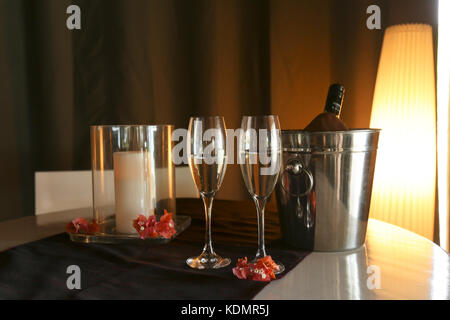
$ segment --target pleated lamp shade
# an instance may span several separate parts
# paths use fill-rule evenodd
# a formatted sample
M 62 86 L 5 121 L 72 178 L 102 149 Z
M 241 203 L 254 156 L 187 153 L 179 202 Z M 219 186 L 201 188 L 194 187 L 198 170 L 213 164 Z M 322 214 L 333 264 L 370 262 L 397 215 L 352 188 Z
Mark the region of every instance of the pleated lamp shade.
M 370 217 L 382 220 L 410 230 L 433 240 L 435 205 L 436 154 L 436 107 L 434 62 L 432 32 L 431 26 L 420 24 L 395 25 L 386 29 L 379 63 L 371 116 L 370 127 L 382 129 L 380 136 L 372 195 Z

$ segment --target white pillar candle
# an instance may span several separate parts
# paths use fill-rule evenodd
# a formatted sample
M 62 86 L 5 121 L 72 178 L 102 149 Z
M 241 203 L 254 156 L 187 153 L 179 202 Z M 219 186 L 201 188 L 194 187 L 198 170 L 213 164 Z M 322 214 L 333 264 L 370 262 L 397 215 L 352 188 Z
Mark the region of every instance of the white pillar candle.
M 133 221 L 140 214 L 147 216 L 154 215 L 154 193 L 152 189 L 152 182 L 151 157 L 149 152 L 134 151 L 136 152 L 115 152 L 113 156 L 114 166 L 115 207 L 116 230 L 121 233 L 137 233 L 133 226 Z

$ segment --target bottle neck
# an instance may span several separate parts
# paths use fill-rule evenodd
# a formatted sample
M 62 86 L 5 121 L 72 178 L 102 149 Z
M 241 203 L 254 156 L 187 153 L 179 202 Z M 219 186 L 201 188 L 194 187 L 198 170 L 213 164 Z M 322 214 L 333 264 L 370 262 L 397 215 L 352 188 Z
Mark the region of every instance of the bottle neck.
M 329 104 L 327 104 L 324 111 L 327 112 L 334 114 L 335 116 L 339 118 L 341 113 L 341 105 L 335 102 Z
M 341 112 L 344 95 L 345 90 L 343 86 L 339 84 L 332 84 L 329 88 L 329 89 L 326 102 L 324 111 L 327 112 L 331 113 L 339 117 Z

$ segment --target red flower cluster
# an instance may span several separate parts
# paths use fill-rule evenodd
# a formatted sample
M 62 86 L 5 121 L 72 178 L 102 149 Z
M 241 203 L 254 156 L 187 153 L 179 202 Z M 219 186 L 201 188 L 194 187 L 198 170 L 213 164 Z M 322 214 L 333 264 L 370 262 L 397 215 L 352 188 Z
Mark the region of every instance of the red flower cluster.
M 175 226 L 174 222 L 172 218 L 172 213 L 168 213 L 165 209 L 164 211 L 164 215 L 161 217 L 159 223 L 154 215 L 150 216 L 147 218 L 143 215 L 138 215 L 137 219 L 133 220 L 133 226 L 139 234 L 141 239 L 150 238 L 155 238 L 159 236 L 168 239 L 172 237 L 176 233 Z
M 279 266 L 272 260 L 271 256 L 268 256 L 258 259 L 256 263 L 247 263 L 247 256 L 243 259 L 238 259 L 236 267 L 232 269 L 234 275 L 240 279 L 245 279 L 257 281 L 262 281 L 266 282 L 276 279 L 274 272 L 275 270 L 279 270 Z
M 137 219 L 133 220 L 133 226 L 139 234 L 141 239 L 150 238 L 154 238 L 158 236 L 157 232 L 155 227 L 157 222 L 155 215 L 149 216 L 148 220 L 144 215 L 138 215 Z
M 98 224 L 95 220 L 90 221 L 89 223 L 87 219 L 80 217 L 79 217 L 69 222 L 66 226 L 66 232 L 69 233 L 75 233 L 92 234 L 96 233 L 100 231 L 100 228 Z

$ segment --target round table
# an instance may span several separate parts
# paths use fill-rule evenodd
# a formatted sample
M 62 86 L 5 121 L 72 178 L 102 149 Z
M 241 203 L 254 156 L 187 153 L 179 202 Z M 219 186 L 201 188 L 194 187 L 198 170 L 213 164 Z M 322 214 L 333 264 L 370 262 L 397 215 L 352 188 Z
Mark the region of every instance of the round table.
M 450 257 L 442 248 L 425 238 L 399 227 L 374 219 L 369 219 L 366 242 L 364 246 L 359 249 L 350 252 L 328 253 L 313 252 L 283 278 L 268 285 L 254 298 L 258 299 L 446 299 L 450 299 Z
M 269 283 L 254 299 L 450 299 L 450 259 L 449 254 L 432 242 L 414 233 L 381 221 L 370 219 L 368 227 L 366 244 L 359 249 L 347 252 L 326 253 L 312 252 L 292 270 L 282 278 Z M 0 222 L 0 250 L 64 232 L 66 223 L 75 217 L 82 216 L 89 218 L 92 214 L 92 209 L 86 208 L 34 216 Z M 225 242 L 256 246 L 256 215 L 253 203 L 249 201 L 234 201 L 216 200 L 213 206 L 213 239 L 215 243 Z M 204 221 L 203 205 L 200 199 L 177 199 L 177 212 L 191 215 L 193 220 Z M 266 235 L 269 254 L 271 240 L 279 238 L 280 234 L 276 207 L 272 202 L 266 210 Z M 198 228 L 198 232 L 190 233 L 197 235 L 200 249 L 203 240 L 204 230 L 202 223 L 193 223 L 191 228 Z

